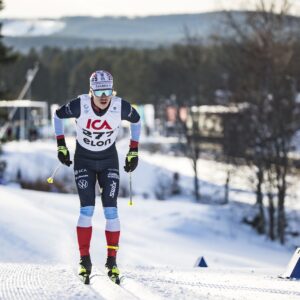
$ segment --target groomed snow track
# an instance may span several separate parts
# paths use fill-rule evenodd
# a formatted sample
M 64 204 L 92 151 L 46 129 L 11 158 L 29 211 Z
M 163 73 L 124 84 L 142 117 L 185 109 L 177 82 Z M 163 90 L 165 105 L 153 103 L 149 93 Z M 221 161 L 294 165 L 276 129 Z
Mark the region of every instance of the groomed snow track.
M 91 289 L 88 289 L 80 283 L 74 274 L 72 268 L 67 268 L 64 266 L 38 265 L 28 264 L 16 264 L 2 263 L 0 266 L 0 299 L 29 299 L 39 300 L 44 299 L 102 299 L 96 292 Z
M 111 282 L 103 272 L 95 268 L 91 277 L 91 285 L 84 285 L 80 281 L 72 267 L 60 265 L 43 265 L 8 263 L 1 263 L 0 268 L 0 299 L 78 299 L 107 299 L 111 300 L 142 299 L 255 299 L 300 299 L 300 292 L 299 281 L 288 281 L 280 279 L 274 276 L 258 274 L 253 271 L 202 270 L 198 269 L 194 270 L 176 271 L 169 269 L 139 267 L 139 273 L 133 268 L 125 273 L 120 287 Z
M 99 270 L 95 269 L 91 277 L 91 285 L 84 285 L 76 274 L 76 271 L 71 267 L 59 265 L 58 266 L 26 264 L 16 264 L 2 263 L 0 266 L 0 300 L 13 299 L 34 299 L 38 300 L 45 299 L 107 299 L 111 300 L 116 299 L 120 300 L 135 299 L 160 299 L 157 295 L 153 294 L 140 284 L 128 279 L 125 287 L 118 286 L 109 280 L 107 276 Z

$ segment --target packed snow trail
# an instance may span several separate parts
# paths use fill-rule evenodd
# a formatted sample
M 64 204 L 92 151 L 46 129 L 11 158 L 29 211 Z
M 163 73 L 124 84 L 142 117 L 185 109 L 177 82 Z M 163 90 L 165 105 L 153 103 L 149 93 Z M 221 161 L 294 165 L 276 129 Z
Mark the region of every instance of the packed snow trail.
M 124 272 L 125 277 L 120 287 L 110 281 L 105 274 L 97 269 L 92 273 L 90 285 L 84 285 L 76 275 L 72 267 L 60 265 L 45 265 L 0 263 L 0 299 L 6 300 L 15 299 L 97 299 L 118 300 L 141 299 L 145 300 L 172 299 L 266 299 L 276 300 L 293 299 L 300 299 L 300 288 L 298 282 L 282 280 L 268 274 L 268 269 L 258 273 L 252 270 L 233 270 L 235 271 L 202 269 L 196 270 L 177 270 L 170 268 L 146 268 L 140 267 L 139 272 L 135 269 Z
M 293 252 L 275 243 L 271 243 L 256 235 L 247 227 L 241 224 L 233 203 L 226 206 L 216 206 L 202 205 L 188 202 L 144 200 L 135 197 L 135 205 L 128 208 L 127 199 L 119 198 L 119 206 L 122 225 L 122 236 L 119 254 L 119 266 L 124 279 L 121 286 L 114 285 L 102 271 L 106 256 L 104 234 L 104 220 L 98 200 L 93 223 L 93 235 L 91 252 L 95 275 L 90 286 L 84 285 L 79 279 L 74 270 L 79 262 L 75 230 L 79 207 L 77 195 L 69 195 L 39 192 L 0 186 L 0 299 L 133 299 L 288 299 L 300 299 L 300 289 L 299 282 L 278 279 L 277 275 L 283 272 Z M 199 255 L 204 255 L 209 267 L 201 269 L 193 268 L 194 263 Z
M 269 275 L 275 271 L 265 270 L 258 271 L 241 269 L 230 270 L 224 269 L 188 269 L 182 270 L 170 268 L 165 269 L 155 268 L 146 269 L 145 268 L 141 275 L 136 275 L 134 271 L 126 273 L 126 277 L 134 281 L 144 282 L 147 287 L 151 287 L 151 291 L 155 294 L 155 290 L 159 295 L 165 299 L 300 299 L 300 288 L 298 282 L 279 279 L 276 275 Z M 123 285 L 126 286 L 126 278 Z
M 98 293 L 91 289 L 86 288 L 76 277 L 71 267 L 68 267 L 56 265 L 43 265 L 9 263 L 1 263 L 0 268 L 0 299 L 6 300 L 11 299 L 31 299 L 35 300 L 46 299 L 102 299 Z
M 128 199 L 119 199 L 119 212 L 122 230 L 119 256 L 120 271 L 123 264 L 150 266 L 159 266 L 192 267 L 199 256 L 204 255 L 209 267 L 216 267 L 281 268 L 285 268 L 293 252 L 275 243 L 268 242 L 262 237 L 256 235 L 249 227 L 240 224 L 238 212 L 233 206 L 215 206 L 203 205 L 187 202 L 142 200 L 135 197 L 135 204 L 132 208 L 127 205 Z M 78 195 L 70 195 L 39 192 L 0 186 L 0 245 L 0 262 L 19 262 L 72 264 L 79 262 L 76 232 L 76 227 L 79 211 Z M 104 266 L 106 257 L 105 224 L 102 209 L 98 198 L 93 221 L 93 236 L 91 244 L 91 251 L 92 261 L 95 265 Z

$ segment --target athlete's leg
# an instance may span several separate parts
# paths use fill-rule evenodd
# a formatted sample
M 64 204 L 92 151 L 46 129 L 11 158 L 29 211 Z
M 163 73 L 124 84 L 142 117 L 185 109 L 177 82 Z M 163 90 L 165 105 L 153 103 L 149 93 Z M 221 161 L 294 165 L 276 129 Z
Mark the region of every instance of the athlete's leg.
M 92 218 L 94 210 L 95 202 L 95 190 L 96 176 L 96 172 L 88 168 L 88 165 L 84 164 L 84 162 L 79 159 L 75 159 L 74 168 L 75 179 L 78 192 L 80 200 L 80 214 L 78 219 L 77 228 L 77 235 L 80 254 L 81 257 L 89 255 L 90 243 L 92 235 Z
M 104 170 L 98 174 L 98 179 L 100 187 L 102 187 L 102 205 L 103 205 L 106 222 L 105 232 L 107 244 L 107 257 L 116 257 L 117 249 L 118 251 L 120 232 L 120 223 L 118 215 L 117 204 L 117 200 L 119 188 L 119 170 L 115 168 L 111 168 Z

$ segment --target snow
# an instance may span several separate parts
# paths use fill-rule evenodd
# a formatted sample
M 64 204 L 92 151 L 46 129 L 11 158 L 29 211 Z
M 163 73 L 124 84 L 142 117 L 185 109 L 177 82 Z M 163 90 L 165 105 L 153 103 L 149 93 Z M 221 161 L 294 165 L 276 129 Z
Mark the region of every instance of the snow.
M 17 20 L 5 21 L 4 19 L 2 30 L 2 34 L 5 36 L 10 36 L 14 37 L 21 36 L 44 36 L 53 34 L 63 29 L 65 26 L 64 22 L 56 20 L 38 19 L 33 19 L 31 20 Z
M 55 168 L 59 163 L 56 157 L 56 143 L 53 141 L 39 141 L 32 143 L 27 141 L 17 142 L 11 142 L 4 145 L 4 158 L 7 162 L 7 180 L 10 181 L 15 179 L 19 170 L 24 178 L 29 181 L 34 181 L 39 179 L 43 180 L 51 175 Z M 134 186 L 135 193 L 140 194 L 146 194 L 150 197 L 155 197 L 155 190 L 158 184 L 167 183 L 172 179 L 172 175 L 177 171 L 180 175 L 181 184 L 189 198 L 193 188 L 193 170 L 192 165 L 189 159 L 184 157 L 175 157 L 154 153 L 149 153 L 141 150 L 140 152 L 142 158 L 139 163 L 139 167 L 133 174 L 133 178 L 136 183 Z M 228 167 L 223 164 L 207 160 L 201 159 L 198 166 L 198 170 L 202 183 L 201 185 L 202 193 L 215 198 L 222 198 L 224 193 L 224 185 L 226 178 L 226 172 Z M 128 141 L 123 140 L 118 143 L 119 161 L 120 166 L 124 165 L 124 156 L 128 149 Z M 58 181 L 69 177 L 69 181 L 73 181 L 73 173 L 71 168 L 62 168 L 57 174 Z M 235 176 L 240 180 L 231 182 L 232 188 L 242 190 L 246 188 L 247 183 L 242 181 L 239 176 Z M 67 143 L 72 158 L 75 148 L 75 140 L 72 138 L 68 138 Z M 128 177 L 121 167 L 120 169 L 122 178 L 121 185 L 128 186 Z M 253 204 L 254 196 L 247 195 L 247 200 Z M 242 168 L 238 171 L 244 174 L 248 172 L 247 168 Z M 43 162 L 43 168 L 40 168 L 40 162 Z
M 65 298 L 72 299 L 101 299 L 98 293 L 97 293 L 91 289 L 86 289 L 86 287 L 78 283 L 77 279 L 74 275 L 72 268 L 60 265 L 50 266 L 52 265 L 42 265 L 23 263 L 2 263 L 0 270 L 0 280 L 1 284 L 0 295 L 0 299 L 32 299 L 36 300 L 45 299 L 61 299 Z
M 191 199 L 189 192 L 165 201 L 156 200 L 154 191 L 157 172 L 162 172 L 168 176 L 175 172 L 180 172 L 182 185 L 191 191 L 193 182 L 191 165 L 187 159 L 159 154 L 152 155 L 143 151 L 140 155 L 140 163 L 138 169 L 133 173 L 134 205 L 128 206 L 128 198 L 119 198 L 118 203 L 121 226 L 120 250 L 118 256 L 119 267 L 124 278 L 121 288 L 110 282 L 103 272 L 106 253 L 104 232 L 105 223 L 100 200 L 98 196 L 93 222 L 93 237 L 91 245 L 91 252 L 94 268 L 91 286 L 84 286 L 76 277 L 78 254 L 75 228 L 79 212 L 79 203 L 77 194 L 48 193 L 21 189 L 16 185 L 0 185 L 0 299 L 51 299 L 55 298 L 78 299 L 276 299 L 298 299 L 300 295 L 299 282 L 279 279 L 278 275 L 283 273 L 293 253 L 292 249 L 269 241 L 255 234 L 251 228 L 241 223 L 239 211 L 246 208 L 252 203 L 253 195 L 243 188 L 245 183 L 237 181 L 233 184 L 242 191 L 231 191 L 231 201 L 226 205 L 211 205 L 194 203 Z M 3 157 L 8 161 L 8 180 L 14 180 L 18 169 L 30 180 L 46 180 L 57 164 L 55 143 L 47 141 L 13 143 L 5 144 Z M 210 161 L 201 160 L 201 179 L 207 193 L 212 197 L 221 195 L 224 182 L 224 165 Z M 128 141 L 121 140 L 118 145 L 119 149 L 120 166 L 123 165 L 124 155 L 128 148 Z M 72 168 L 62 167 L 58 172 L 56 180 L 61 180 L 72 175 Z M 209 268 L 193 268 L 199 256 L 204 256 Z M 121 182 L 128 185 L 128 175 L 121 171 Z M 66 142 L 73 153 L 74 140 L 70 139 Z M 144 197 L 146 191 L 148 196 Z

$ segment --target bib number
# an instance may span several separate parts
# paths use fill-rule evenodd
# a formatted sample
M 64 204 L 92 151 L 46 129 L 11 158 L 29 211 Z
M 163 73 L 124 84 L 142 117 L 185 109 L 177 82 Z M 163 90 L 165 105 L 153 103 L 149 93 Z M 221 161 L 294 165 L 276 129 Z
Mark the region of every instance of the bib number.
M 97 131 L 97 132 L 90 131 L 86 129 L 82 129 L 84 137 L 83 140 L 87 145 L 96 146 L 101 146 L 110 144 L 111 142 L 110 136 L 114 133 L 114 130 L 105 132 L 101 132 Z

